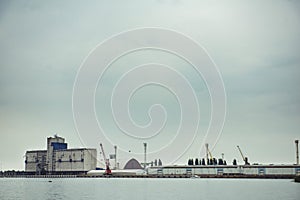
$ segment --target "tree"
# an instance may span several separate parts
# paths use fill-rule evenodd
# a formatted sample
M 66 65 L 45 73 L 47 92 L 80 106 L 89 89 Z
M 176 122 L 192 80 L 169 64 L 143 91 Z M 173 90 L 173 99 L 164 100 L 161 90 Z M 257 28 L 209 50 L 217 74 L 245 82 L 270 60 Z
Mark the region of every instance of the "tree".
M 188 165 L 193 165 L 193 159 L 189 159 L 188 161 Z
M 197 157 L 195 160 L 195 165 L 199 165 L 199 162 Z
M 217 159 L 215 158 L 213 158 L 213 165 L 217 165 L 218 163 L 217 164 Z
M 202 165 L 206 165 L 205 159 L 203 157 L 201 164 L 202 162 Z
M 233 161 L 233 165 L 237 165 L 237 160 L 235 158 Z
M 162 166 L 162 162 L 160 158 L 158 161 L 158 166 Z
M 221 159 L 218 160 L 218 165 L 223 165 L 223 160 Z

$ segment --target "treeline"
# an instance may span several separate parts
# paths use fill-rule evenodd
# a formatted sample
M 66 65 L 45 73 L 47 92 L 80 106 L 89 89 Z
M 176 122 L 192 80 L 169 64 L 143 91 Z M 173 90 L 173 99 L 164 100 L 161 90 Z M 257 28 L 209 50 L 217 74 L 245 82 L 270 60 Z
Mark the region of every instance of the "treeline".
M 213 158 L 211 159 L 207 159 L 207 160 L 203 158 L 202 159 L 200 158 L 201 159 L 196 158 L 194 159 L 192 158 L 188 160 L 188 164 L 189 166 L 196 165 L 227 165 L 227 164 L 226 160 Z
M 193 159 L 193 158 L 188 160 L 188 164 L 189 166 L 198 165 L 227 165 L 227 164 L 226 160 L 213 158 L 211 159 L 207 159 L 207 160 L 203 158 L 201 159 L 202 158 L 198 159 L 198 158 Z M 237 160 L 235 159 L 233 159 L 232 165 L 238 165 Z M 245 164 L 245 165 L 249 165 L 249 163 L 246 159 Z
M 31 175 L 75 175 L 84 174 L 87 172 L 85 171 L 64 171 L 50 172 L 46 172 L 45 174 L 41 174 L 39 171 L 35 172 L 18 171 L 13 170 L 10 170 L 6 171 L 0 171 L 0 177 L 15 177 Z
M 11 177 L 23 175 L 32 175 L 36 174 L 33 172 L 17 171 L 13 170 L 10 170 L 6 171 L 0 171 L 0 177 Z

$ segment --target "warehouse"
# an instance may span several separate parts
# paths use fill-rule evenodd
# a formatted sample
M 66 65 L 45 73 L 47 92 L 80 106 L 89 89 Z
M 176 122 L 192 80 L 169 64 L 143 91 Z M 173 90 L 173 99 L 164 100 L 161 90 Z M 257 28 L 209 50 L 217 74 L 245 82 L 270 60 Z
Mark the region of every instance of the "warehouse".
M 68 149 L 64 138 L 55 135 L 54 137 L 47 137 L 47 150 L 42 150 L 26 151 L 25 160 L 25 171 L 37 174 L 75 174 L 82 173 L 86 172 L 90 170 L 96 169 L 96 165 L 97 161 L 96 159 L 97 153 L 96 149 L 92 148 L 80 148 Z
M 170 166 L 154 167 L 150 167 L 147 169 L 148 175 L 163 176 L 170 176 L 168 175 L 179 176 L 183 175 L 186 176 L 192 176 L 197 175 L 202 177 L 211 176 L 227 176 L 229 175 L 234 176 L 238 175 L 251 176 L 277 176 L 282 178 L 287 177 L 293 177 L 296 175 L 300 175 L 300 165 L 251 165 L 225 166 L 217 165 L 215 166 Z

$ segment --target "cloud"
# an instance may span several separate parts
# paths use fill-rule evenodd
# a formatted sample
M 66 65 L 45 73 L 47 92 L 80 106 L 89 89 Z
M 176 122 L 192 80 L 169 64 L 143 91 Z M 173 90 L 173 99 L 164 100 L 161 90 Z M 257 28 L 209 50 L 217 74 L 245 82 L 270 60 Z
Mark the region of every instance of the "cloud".
M 106 1 L 95 1 L 88 4 L 86 2 L 60 1 L 43 2 L 37 1 L 1 1 L 0 6 L 0 94 L 0 105 L 2 124 L 0 130 L 6 140 L 0 140 L 0 146 L 17 142 L 15 152 L 24 152 L 23 140 L 15 141 L 9 135 L 20 136 L 24 131 L 30 139 L 40 135 L 39 140 L 35 139 L 34 143 L 45 143 L 43 139 L 57 129 L 66 131 L 60 135 L 66 135 L 68 141 L 74 141 L 73 146 L 81 146 L 80 142 L 74 138 L 76 134 L 72 125 L 71 95 L 76 73 L 82 61 L 98 43 L 118 32 L 142 26 L 153 26 L 173 29 L 188 35 L 205 47 L 218 66 L 223 76 L 228 98 L 228 117 L 222 138 L 214 153 L 227 151 L 230 158 L 234 156 L 232 149 L 236 144 L 230 144 L 230 138 L 236 137 L 231 143 L 239 142 L 238 134 L 243 134 L 243 142 L 255 143 L 259 136 L 261 145 L 267 142 L 272 135 L 276 134 L 274 145 L 270 145 L 269 155 L 274 153 L 282 140 L 292 143 L 299 128 L 299 93 L 297 89 L 299 82 L 300 22 L 299 1 L 250 1 L 242 2 L 233 0 L 224 2 L 214 1 L 132 1 L 128 2 Z M 21 157 L 15 157 L 15 154 L 6 155 L 0 153 L 0 159 L 8 160 L 7 168 L 23 168 Z M 273 156 L 269 161 L 293 162 L 291 151 L 286 149 L 279 157 Z M 192 73 L 187 72 L 197 91 L 202 93 L 203 87 L 199 85 Z M 199 148 L 194 146 L 186 155 L 198 156 Z M 266 159 L 259 154 L 260 150 L 253 150 L 258 161 Z M 35 128 L 37 120 L 46 127 Z M 14 126 L 15 122 L 20 125 L 24 119 L 27 125 Z M 177 61 L 165 56 L 171 63 Z M 148 59 L 140 57 L 138 61 L 142 62 Z M 32 143 L 24 137 L 27 143 Z

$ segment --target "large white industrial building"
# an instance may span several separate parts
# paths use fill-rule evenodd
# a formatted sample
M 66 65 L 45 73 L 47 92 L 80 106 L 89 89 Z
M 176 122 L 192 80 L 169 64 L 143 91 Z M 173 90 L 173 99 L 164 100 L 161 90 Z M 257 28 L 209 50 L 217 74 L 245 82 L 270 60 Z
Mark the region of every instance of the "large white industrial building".
M 97 161 L 96 157 L 97 155 L 97 150 L 93 148 L 80 148 L 68 149 L 64 138 L 55 135 L 54 137 L 47 137 L 47 150 L 42 150 L 26 151 L 25 170 L 27 172 L 32 172 L 38 174 L 44 174 L 77 173 L 86 172 L 90 170 L 96 169 L 96 165 Z

